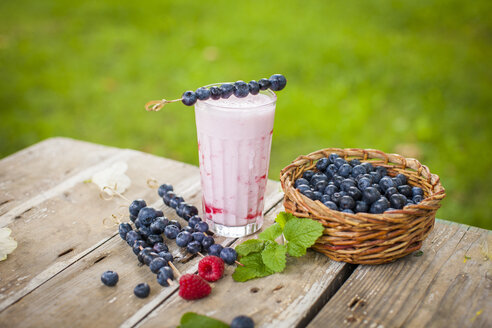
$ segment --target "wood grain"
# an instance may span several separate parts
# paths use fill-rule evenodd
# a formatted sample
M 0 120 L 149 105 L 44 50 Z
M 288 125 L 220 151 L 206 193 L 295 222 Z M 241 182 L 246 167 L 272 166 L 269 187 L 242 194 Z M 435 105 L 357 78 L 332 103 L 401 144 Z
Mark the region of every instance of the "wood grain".
M 59 184 L 91 167 L 107 160 L 116 155 L 121 153 L 120 149 L 112 148 L 66 138 L 51 138 L 36 144 L 0 160 L 0 216 L 5 214 L 27 200 L 38 196 L 55 187 Z M 15 211 L 14 217 L 22 213 L 22 211 Z
M 235 267 L 227 266 L 224 278 L 212 284 L 213 290 L 211 295 L 201 300 L 189 302 L 174 294 L 141 322 L 136 326 L 145 328 L 154 327 L 176 327 L 179 323 L 180 317 L 186 312 L 190 311 L 211 316 L 225 322 L 231 322 L 236 315 L 247 315 L 253 318 L 256 327 L 295 327 L 304 326 L 342 283 L 350 273 L 350 266 L 346 264 L 332 261 L 325 256 L 309 250 L 306 256 L 299 258 L 289 258 L 286 270 L 282 273 L 241 283 L 235 282 L 231 276 Z M 264 218 L 268 227 L 283 208 L 280 204 Z M 251 237 L 236 240 L 235 245 Z
M 485 260 L 483 249 L 485 244 L 490 250 L 492 246 L 492 236 L 490 231 L 449 222 L 437 220 L 435 228 L 422 247 L 423 256 L 410 255 L 390 264 L 375 266 L 359 266 L 336 294 L 325 306 L 308 327 L 326 327 L 328 322 L 330 327 L 492 327 L 492 273 L 491 258 Z

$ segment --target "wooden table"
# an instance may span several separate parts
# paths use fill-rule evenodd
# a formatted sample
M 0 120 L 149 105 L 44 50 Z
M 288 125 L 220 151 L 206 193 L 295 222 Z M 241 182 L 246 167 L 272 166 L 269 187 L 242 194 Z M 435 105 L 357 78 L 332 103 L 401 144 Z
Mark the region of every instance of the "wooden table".
M 209 297 L 193 302 L 184 301 L 178 295 L 176 285 L 166 288 L 160 286 L 147 266 L 139 266 L 135 255 L 117 233 L 117 227 L 102 222 L 104 218 L 126 213 L 127 201 L 116 197 L 109 201 L 101 199 L 96 185 L 87 182 L 94 174 L 120 161 L 127 162 L 132 185 L 123 195 L 129 199 L 142 198 L 165 213 L 167 217 L 177 219 L 176 214 L 162 203 L 155 190 L 147 185 L 147 178 L 173 184 L 177 193 L 198 207 L 201 199 L 198 167 L 132 150 L 112 148 L 64 138 L 52 138 L 0 160 L 0 226 L 10 228 L 19 245 L 6 261 L 0 262 L 0 327 L 176 327 L 183 313 L 193 311 L 229 322 L 236 316 L 242 314 L 251 316 L 259 327 L 492 327 L 492 269 L 490 255 L 492 251 L 492 235 L 490 231 L 437 219 L 434 230 L 425 242 L 421 253 L 415 253 L 391 264 L 375 266 L 353 265 L 335 262 L 313 251 L 301 258 L 289 258 L 285 272 L 243 283 L 235 283 L 231 277 L 234 267 L 227 267 L 225 277 L 213 285 L 213 291 Z M 269 181 L 267 186 L 265 216 L 267 227 L 282 208 L 282 193 L 279 182 Z M 118 271 L 120 279 L 116 287 L 110 289 L 100 282 L 101 273 L 109 269 Z M 139 299 L 133 295 L 133 287 L 141 282 L 148 282 L 152 292 L 147 299 Z M 196 273 L 198 257 L 176 264 L 181 272 Z M 236 245 L 245 239 L 215 238 L 223 245 Z M 175 256 L 181 254 L 175 245 L 171 249 Z

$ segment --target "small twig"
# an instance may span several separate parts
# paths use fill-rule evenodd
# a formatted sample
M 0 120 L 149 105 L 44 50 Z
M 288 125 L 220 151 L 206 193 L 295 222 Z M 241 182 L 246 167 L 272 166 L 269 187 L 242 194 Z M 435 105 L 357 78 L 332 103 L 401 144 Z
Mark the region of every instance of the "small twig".
M 180 272 L 174 265 L 175 264 L 171 264 L 173 263 L 169 261 L 168 263 L 169 265 L 177 275 L 178 278 L 180 278 L 182 274 Z
M 160 100 L 156 100 L 150 101 L 145 104 L 145 109 L 148 111 L 158 111 L 167 104 L 169 103 L 178 102 L 182 100 L 182 98 L 178 98 L 180 99 L 168 100 L 164 99 Z

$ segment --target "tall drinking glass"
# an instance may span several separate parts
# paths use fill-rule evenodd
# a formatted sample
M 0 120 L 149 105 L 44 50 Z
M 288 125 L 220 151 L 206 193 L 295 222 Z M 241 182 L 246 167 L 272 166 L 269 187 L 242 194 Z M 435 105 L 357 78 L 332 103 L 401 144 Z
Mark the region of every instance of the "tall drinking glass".
M 267 182 L 276 100 L 276 96 L 273 91 L 265 90 L 256 95 L 249 94 L 246 98 L 238 98 L 233 95 L 227 99 L 198 101 L 195 106 L 195 113 L 198 142 L 201 183 L 203 195 L 202 202 L 205 219 L 211 229 L 220 235 L 230 237 L 239 237 L 254 233 L 261 228 L 263 221 L 264 195 Z

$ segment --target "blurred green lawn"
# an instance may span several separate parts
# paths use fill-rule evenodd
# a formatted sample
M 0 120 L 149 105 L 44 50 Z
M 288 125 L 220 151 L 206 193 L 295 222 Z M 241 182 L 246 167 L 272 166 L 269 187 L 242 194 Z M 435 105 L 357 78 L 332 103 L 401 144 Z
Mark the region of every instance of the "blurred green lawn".
M 194 164 L 198 163 L 193 111 L 179 104 L 170 105 L 158 113 L 146 113 L 142 107 L 148 100 L 179 97 L 183 91 L 215 82 L 257 79 L 279 72 L 288 78 L 288 86 L 279 94 L 271 158 L 270 178 L 278 179 L 279 170 L 296 157 L 324 147 L 350 147 L 373 148 L 415 156 L 441 178 L 448 194 L 438 217 L 491 229 L 492 161 L 490 146 L 492 139 L 492 41 L 492 4 L 491 0 L 459 1 L 245 1 L 31 1 L 0 1 L 0 153 L 2 157 L 43 139 L 60 135 L 110 145 L 137 149 Z

